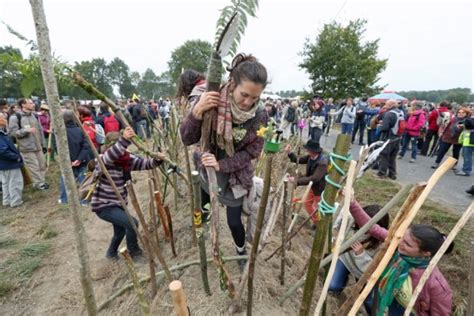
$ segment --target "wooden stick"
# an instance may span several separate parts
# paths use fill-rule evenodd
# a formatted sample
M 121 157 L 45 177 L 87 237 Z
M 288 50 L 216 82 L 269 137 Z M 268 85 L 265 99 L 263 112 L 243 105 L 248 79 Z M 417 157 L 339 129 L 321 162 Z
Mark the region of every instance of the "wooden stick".
M 165 209 L 164 209 L 161 198 L 161 194 L 158 190 L 154 192 L 155 200 L 158 212 L 163 228 L 165 236 L 165 238 L 169 241 L 171 237 L 170 229 L 169 228 L 168 223 L 169 225 L 168 220 Z
M 474 315 L 474 240 L 471 240 L 471 250 L 470 248 L 471 254 L 470 258 L 471 264 L 470 264 L 469 283 L 469 292 L 467 306 L 467 314 L 465 315 Z
M 175 258 L 177 255 L 175 247 L 174 235 L 173 230 L 171 214 L 170 215 L 169 207 L 166 205 L 164 208 L 166 214 L 166 218 L 167 220 L 170 233 L 170 240 L 172 251 Z
M 329 230 L 332 223 L 332 215 L 328 214 L 323 214 L 317 224 L 317 230 L 313 241 L 312 248 L 308 264 L 308 268 L 303 295 L 299 312 L 300 316 L 309 315 L 313 295 L 316 282 L 320 268 L 320 264 L 324 251 L 324 247 L 326 243 L 327 231 Z M 346 156 L 350 146 L 350 141 L 351 139 L 349 135 L 338 135 L 334 149 L 334 154 L 341 156 Z M 338 190 L 336 187 L 328 184 L 324 191 L 324 195 L 328 204 L 332 206 L 335 202 Z M 339 183 L 342 177 L 342 176 L 334 167 L 329 171 L 329 176 L 335 183 Z M 346 162 L 338 158 L 334 158 L 341 162 Z
M 140 284 L 137 273 L 135 268 L 131 257 L 127 249 L 125 247 L 120 250 L 121 254 L 125 260 L 126 265 L 136 293 L 138 298 L 139 304 L 143 315 L 150 315 L 150 308 L 148 303 L 144 295 L 143 289 Z
M 456 164 L 456 159 L 449 157 L 431 176 L 425 188 L 407 215 L 407 218 L 403 220 L 390 242 L 389 246 L 376 270 L 374 272 L 369 279 L 367 284 L 364 289 L 355 302 L 349 313 L 350 316 L 355 316 L 360 307 L 363 303 L 392 257 L 401 239 L 429 194 L 434 186 L 446 171 L 450 170 Z
M 186 166 L 187 177 L 193 180 L 188 182 L 188 188 L 189 196 L 195 196 L 194 193 L 194 179 L 192 179 L 192 176 L 190 160 L 188 149 L 188 147 L 184 146 L 184 154 L 185 158 Z M 196 228 L 193 217 L 194 217 L 194 213 L 197 208 L 200 208 L 200 205 L 195 205 L 195 199 L 191 199 L 190 204 L 191 219 L 192 235 L 193 245 L 196 246 L 197 245 L 197 241 Z M 180 133 L 178 133 L 179 136 L 182 144 L 182 141 Z M 198 193 L 200 196 L 200 185 L 199 187 Z
M 378 247 L 378 251 L 369 265 L 357 283 L 353 286 L 349 295 L 346 300 L 336 313 L 339 315 L 347 315 L 366 283 L 371 274 L 374 272 L 388 247 L 391 239 L 398 227 L 402 218 L 406 217 L 407 212 L 412 208 L 415 203 L 417 198 L 425 188 L 426 183 L 416 184 L 411 190 L 409 194 L 390 226 L 387 237 L 382 245 Z M 378 217 L 380 210 L 374 217 Z M 363 228 L 367 226 L 368 222 Z
M 182 285 L 181 281 L 175 280 L 176 281 L 172 281 L 169 285 L 169 288 L 171 295 L 174 307 L 175 310 L 178 316 L 186 316 L 190 315 L 187 305 L 186 296 L 182 287 Z
M 329 287 L 331 281 L 334 273 L 340 250 L 341 245 L 343 241 L 350 214 L 349 209 L 352 196 L 352 187 L 355 179 L 356 163 L 355 161 L 351 161 L 348 172 L 348 175 L 344 189 L 344 205 L 342 209 L 342 221 L 341 226 L 339 230 L 333 250 L 332 259 L 327 276 L 316 307 L 314 314 L 315 316 L 319 316 L 325 301 Z
M 211 294 L 208 277 L 207 268 L 207 258 L 205 244 L 204 232 L 202 226 L 201 194 L 200 180 L 198 171 L 192 171 L 191 176 L 193 187 L 193 204 L 195 207 L 193 224 L 196 229 L 196 237 L 199 249 L 200 260 L 201 266 L 201 275 L 205 292 L 209 297 Z
M 278 216 L 283 205 L 284 200 L 284 196 L 283 187 L 282 188 L 282 192 L 276 192 L 271 198 L 275 201 L 278 194 L 280 194 L 280 196 L 278 200 L 278 203 L 274 203 L 272 207 L 270 215 L 263 235 L 263 239 L 266 240 L 271 234 L 273 230 L 277 220 Z
M 210 201 L 211 219 L 211 237 L 212 251 L 215 265 L 218 267 L 221 280 L 220 279 L 221 283 L 228 291 L 230 298 L 233 298 L 235 294 L 235 288 L 229 273 L 225 267 L 224 262 L 221 257 L 219 245 L 219 218 L 218 189 L 217 179 L 215 169 L 211 167 L 206 167 L 206 171 L 208 176 L 209 190 Z
M 296 212 L 293 213 L 293 218 L 288 230 L 288 233 L 291 233 L 292 229 L 296 222 L 299 214 L 304 204 L 311 189 L 313 183 L 311 180 L 306 187 L 303 195 L 301 200 L 297 203 L 300 203 L 298 204 Z
M 283 198 L 284 202 L 283 206 L 282 225 L 282 231 L 281 233 L 282 247 L 280 269 L 280 284 L 284 286 L 285 268 L 285 259 L 286 261 L 285 252 L 285 247 L 286 231 L 287 215 L 290 208 L 290 205 L 288 189 L 288 180 L 284 179 L 283 192 Z
M 414 306 L 416 301 L 424 286 L 426 282 L 441 258 L 447 250 L 450 245 L 456 236 L 459 232 L 465 225 L 474 211 L 474 203 L 471 203 L 467 210 L 463 214 L 449 234 L 446 238 L 442 245 L 434 257 L 432 257 L 428 266 L 423 273 L 421 277 L 417 286 L 413 292 L 410 301 L 405 309 L 404 316 L 410 316 L 410 313 Z
M 52 130 L 52 121 L 51 123 L 50 130 L 48 139 L 46 159 L 46 171 L 49 169 L 51 157 L 52 149 L 52 139 L 53 135 Z
M 143 239 L 145 243 L 144 245 L 148 254 L 148 260 L 151 279 L 152 298 L 157 294 L 157 288 L 155 274 L 155 266 L 153 249 L 151 245 L 152 237 L 149 231 L 144 217 L 139 204 L 132 182 L 130 180 L 126 182 L 126 187 L 130 197 L 130 200 L 135 209 L 137 215 L 138 215 L 140 223 L 143 229 L 144 234 Z
M 248 316 L 252 316 L 253 290 L 253 281 L 254 277 L 255 263 L 258 252 L 261 233 L 268 200 L 270 190 L 271 180 L 271 175 L 272 165 L 274 154 L 272 153 L 268 153 L 266 161 L 264 184 L 259 208 L 254 236 L 252 246 L 249 262 L 248 287 L 247 315 Z

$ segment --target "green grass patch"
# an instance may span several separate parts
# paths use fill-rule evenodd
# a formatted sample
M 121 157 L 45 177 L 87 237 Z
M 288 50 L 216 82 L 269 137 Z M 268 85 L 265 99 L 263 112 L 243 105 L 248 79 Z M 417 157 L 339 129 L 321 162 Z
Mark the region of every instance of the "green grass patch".
M 49 224 L 44 222 L 37 232 L 37 235 L 41 236 L 42 238 L 47 240 L 55 237 L 58 235 L 58 231 L 53 227 L 49 226 Z
M 18 252 L 13 255 L 0 265 L 0 297 L 6 296 L 18 286 L 31 278 L 33 274 L 40 266 L 45 255 L 50 250 L 50 245 L 46 243 L 35 243 L 26 245 L 19 249 Z

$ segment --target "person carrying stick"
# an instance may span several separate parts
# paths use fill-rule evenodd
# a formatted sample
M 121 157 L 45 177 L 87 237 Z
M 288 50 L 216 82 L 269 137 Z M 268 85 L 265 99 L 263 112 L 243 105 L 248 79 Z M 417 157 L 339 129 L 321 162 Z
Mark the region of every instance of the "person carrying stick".
M 388 310 L 388 316 L 403 315 L 406 306 L 424 271 L 432 258 L 444 242 L 445 236 L 432 226 L 421 224 L 415 224 L 410 227 L 402 238 L 397 250 L 379 279 L 373 291 L 373 301 L 370 315 L 381 316 Z M 451 314 L 452 300 L 452 291 L 447 281 L 437 266 L 433 271 L 417 299 L 414 308 L 417 316 L 443 316 Z M 350 206 L 350 211 L 355 221 L 360 227 L 370 220 L 369 216 L 361 207 L 357 201 L 353 200 Z M 367 233 L 380 240 L 387 238 L 388 230 L 376 224 Z M 447 253 L 453 249 L 452 243 Z M 366 303 L 370 304 L 368 299 Z
M 101 219 L 113 225 L 114 234 L 106 254 L 106 258 L 114 260 L 118 259 L 117 251 L 120 244 L 124 237 L 126 237 L 127 247 L 132 259 L 142 255 L 142 251 L 139 246 L 137 240 L 137 236 L 130 221 L 117 198 L 111 185 L 106 178 L 101 174 L 99 164 L 96 163 L 95 172 L 100 174 L 91 202 L 92 210 Z M 127 201 L 127 191 L 124 184 L 131 179 L 131 171 L 153 169 L 163 162 L 153 158 L 142 158 L 128 152 L 127 150 L 135 133 L 131 127 L 126 127 L 122 136 L 117 132 L 111 132 L 107 134 L 104 149 L 104 153 L 100 156 L 124 200 Z M 134 218 L 135 225 L 138 225 L 138 221 Z
M 285 150 L 288 154 L 288 158 L 293 162 L 297 162 L 300 164 L 306 164 L 306 174 L 296 179 L 292 177 L 287 178 L 291 182 L 295 182 L 297 186 L 305 186 L 312 181 L 313 184 L 307 198 L 304 202 L 305 208 L 307 212 L 312 218 L 314 225 L 319 219 L 319 214 L 315 211 L 318 207 L 321 198 L 321 194 L 324 190 L 326 183 L 325 177 L 328 171 L 328 160 L 322 153 L 323 150 L 317 141 L 311 139 L 303 146 L 306 150 L 308 154 L 298 158 L 295 153 L 291 152 L 291 146 L 287 144 Z

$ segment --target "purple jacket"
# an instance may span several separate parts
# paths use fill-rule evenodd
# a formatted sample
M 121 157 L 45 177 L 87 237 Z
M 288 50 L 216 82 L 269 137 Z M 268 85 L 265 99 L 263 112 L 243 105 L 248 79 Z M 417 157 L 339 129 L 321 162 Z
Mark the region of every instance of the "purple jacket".
M 247 132 L 242 140 L 234 145 L 235 149 L 235 153 L 233 157 L 228 157 L 218 160 L 220 171 L 221 172 L 230 174 L 229 183 L 230 187 L 240 184 L 246 189 L 250 189 L 253 183 L 252 179 L 254 172 L 251 160 L 259 157 L 263 146 L 264 140 L 256 135 L 257 130 L 261 125 L 265 125 L 268 119 L 265 109 L 257 109 L 256 115 L 247 129 Z M 190 110 L 188 115 L 180 126 L 180 131 L 183 143 L 187 146 L 198 143 L 201 137 L 201 129 L 202 121 L 195 118 Z M 211 152 L 216 155 L 217 150 L 214 148 Z
M 437 267 L 436 267 L 429 277 L 416 301 L 414 308 L 418 316 L 446 316 L 451 315 L 452 303 L 452 292 L 447 281 Z M 350 211 L 355 221 L 360 228 L 371 219 L 370 218 L 356 201 L 352 201 L 350 205 Z M 376 224 L 371 227 L 368 233 L 374 237 L 382 241 L 387 237 L 388 233 L 387 229 L 383 228 Z M 410 275 L 412 280 L 413 290 L 416 288 L 424 271 L 422 268 L 411 270 Z

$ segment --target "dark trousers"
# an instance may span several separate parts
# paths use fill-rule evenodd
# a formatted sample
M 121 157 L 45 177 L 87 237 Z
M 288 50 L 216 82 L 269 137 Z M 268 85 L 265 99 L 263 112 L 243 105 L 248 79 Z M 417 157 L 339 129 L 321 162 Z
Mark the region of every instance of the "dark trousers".
M 421 150 L 421 155 L 423 155 L 425 156 L 432 153 L 434 149 L 434 146 L 436 146 L 436 143 L 438 139 L 438 136 L 437 131 L 432 130 L 428 130 Z M 433 144 L 431 148 L 431 151 L 429 151 L 430 145 L 432 139 L 434 139 Z
M 241 219 L 242 209 L 242 205 L 234 207 L 226 206 L 227 216 L 227 223 L 230 230 L 235 244 L 239 247 L 243 247 L 245 244 L 245 230 Z M 210 202 L 210 197 L 205 191 L 201 189 L 201 195 L 202 207 Z
M 113 257 L 117 256 L 117 251 L 120 244 L 124 237 L 126 237 L 127 249 L 133 257 L 134 254 L 141 253 L 137 240 L 137 236 L 133 228 L 132 224 L 129 220 L 125 211 L 121 208 L 117 206 L 112 206 L 95 213 L 97 214 L 97 216 L 103 220 L 112 224 L 114 232 L 111 242 L 107 251 L 107 257 Z M 138 221 L 132 217 L 135 224 L 138 228 Z
M 396 176 L 396 158 L 398 153 L 400 149 L 400 139 L 396 140 L 392 140 L 385 148 L 380 155 L 379 174 L 386 175 L 388 169 L 388 176 Z
M 312 140 L 314 140 L 319 143 L 320 141 L 320 139 L 323 133 L 323 130 L 319 128 L 315 127 L 314 127 L 312 128 L 311 129 L 311 136 L 310 136 Z
M 367 141 L 368 145 L 370 145 L 375 142 L 376 142 L 376 131 L 377 130 L 368 128 L 367 131 Z
M 330 131 L 330 129 L 332 125 L 333 117 L 329 115 L 327 119 L 327 125 L 325 129 L 326 136 L 327 135 L 328 135 Z
M 441 163 L 441 162 L 444 157 L 444 156 L 448 151 L 452 144 L 441 141 L 440 140 L 440 144 L 439 149 L 437 155 L 436 163 Z M 461 144 L 454 144 L 453 147 L 453 158 L 459 160 L 460 153 L 462 146 Z
M 352 134 L 352 143 L 354 143 L 357 132 L 359 132 L 359 144 L 363 143 L 364 132 L 366 125 L 365 120 L 361 119 L 363 120 L 355 120 L 354 124 L 354 128 Z

